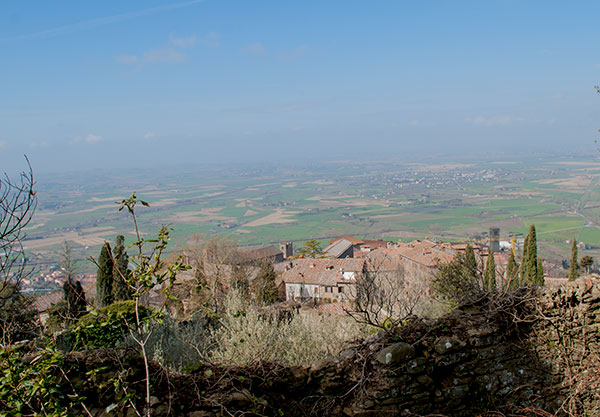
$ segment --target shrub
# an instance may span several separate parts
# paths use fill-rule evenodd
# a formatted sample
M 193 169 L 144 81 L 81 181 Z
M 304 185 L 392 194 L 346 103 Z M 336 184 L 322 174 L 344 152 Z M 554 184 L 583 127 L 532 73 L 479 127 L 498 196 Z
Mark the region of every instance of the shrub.
M 71 390 L 69 385 L 62 376 L 64 366 L 62 355 L 51 346 L 47 346 L 34 352 L 27 352 L 22 345 L 14 348 L 0 349 L 0 398 L 0 417 L 7 417 L 29 415 L 40 415 L 62 417 L 72 415 L 73 409 L 80 400 L 75 396 L 71 395 Z
M 206 359 L 206 353 L 211 343 L 208 327 L 210 326 L 210 320 L 199 314 L 187 320 L 181 322 L 168 315 L 161 323 L 155 325 L 147 344 L 147 349 L 150 357 L 164 367 L 181 372 L 186 370 L 192 368 L 200 362 Z M 128 346 L 134 342 L 128 336 L 125 342 Z
M 460 253 L 457 253 L 453 260 L 445 264 L 438 265 L 438 271 L 432 283 L 433 290 L 439 298 L 444 299 L 455 305 L 459 305 L 480 295 L 482 291 L 481 285 L 482 281 L 482 273 L 477 268 L 472 266 L 472 261 L 468 262 Z
M 243 299 L 238 291 L 232 290 L 225 304 L 225 311 L 218 327 L 211 332 L 215 348 L 210 354 L 211 360 L 219 363 L 244 365 L 256 361 L 277 361 L 290 365 L 297 365 L 310 363 L 338 353 L 346 346 L 349 340 L 367 335 L 368 327 L 358 323 L 346 316 L 325 314 L 312 310 L 293 311 L 286 319 L 281 319 L 272 311 L 260 308 Z
M 93 311 L 82 317 L 74 327 L 71 333 L 75 340 L 76 346 L 95 347 L 114 347 L 122 344 L 129 331 L 128 329 L 136 327 L 136 322 L 135 301 L 128 300 L 116 302 L 97 311 Z M 151 314 L 151 309 L 140 305 L 139 309 L 140 321 Z

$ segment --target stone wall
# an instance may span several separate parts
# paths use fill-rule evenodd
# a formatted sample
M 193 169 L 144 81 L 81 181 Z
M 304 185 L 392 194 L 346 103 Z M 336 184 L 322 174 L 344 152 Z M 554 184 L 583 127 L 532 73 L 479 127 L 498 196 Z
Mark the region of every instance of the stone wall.
M 192 417 L 251 414 L 256 415 L 314 416 L 433 415 L 461 416 L 492 415 L 548 416 L 555 415 L 599 415 L 599 399 L 600 283 L 593 279 L 582 279 L 575 283 L 545 289 L 543 294 L 535 297 L 527 288 L 512 297 L 484 297 L 433 322 L 414 320 L 392 332 L 383 333 L 361 342 L 334 358 L 305 367 L 289 367 L 273 364 L 262 364 L 241 368 L 228 368 L 204 365 L 190 374 L 168 374 L 157 366 L 153 367 L 153 415 L 185 415 Z M 106 381 L 114 379 L 118 368 L 131 386 L 141 388 L 141 361 L 133 356 L 116 356 L 114 351 L 96 351 L 93 356 L 77 353 L 69 357 L 70 373 L 75 379 L 101 364 L 106 367 L 89 381 L 78 381 L 81 392 L 96 415 L 106 415 L 106 407 L 119 399 Z M 110 415 L 128 415 L 124 408 L 119 414 L 116 407 Z M 484 414 L 491 409 L 505 414 Z

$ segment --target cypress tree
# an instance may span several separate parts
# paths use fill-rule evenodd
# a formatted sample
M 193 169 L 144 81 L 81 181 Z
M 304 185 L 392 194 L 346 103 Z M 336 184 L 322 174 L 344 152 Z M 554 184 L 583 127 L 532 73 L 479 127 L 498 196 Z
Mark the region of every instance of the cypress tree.
M 569 274 L 568 277 L 569 281 L 574 281 L 578 276 L 578 264 L 577 243 L 575 237 L 572 242 L 571 253 L 569 270 Z
M 488 259 L 487 259 L 485 272 L 484 279 L 484 289 L 489 290 L 494 290 L 496 287 L 496 267 L 495 262 L 494 255 L 491 250 L 488 255 Z
M 127 282 L 130 272 L 128 268 L 129 261 L 127 252 L 126 252 L 124 244 L 124 236 L 119 234 L 116 238 L 116 245 L 113 252 L 114 265 L 112 271 L 112 284 L 111 293 L 113 302 L 128 300 L 132 298 L 132 292 Z
M 96 284 L 96 305 L 100 308 L 110 305 L 113 301 L 112 294 L 113 263 L 110 255 L 111 251 L 110 244 L 105 242 L 101 250 L 98 260 L 98 266 Z
M 63 286 L 64 297 L 66 304 L 66 310 L 67 319 L 72 320 L 77 319 L 86 313 L 87 305 L 84 291 L 80 281 L 75 282 L 69 277 Z
M 516 262 L 514 253 L 512 249 L 507 263 L 506 272 L 506 286 L 505 284 L 506 289 L 514 289 L 518 288 L 519 284 L 519 267 Z
M 545 281 L 543 269 L 543 265 L 542 261 L 539 257 L 537 260 L 537 273 L 536 280 L 535 284 L 541 286 L 545 285 Z
M 521 264 L 519 270 L 519 278 L 517 287 L 518 286 L 524 285 L 526 284 L 525 277 L 526 263 L 526 259 L 528 259 L 528 257 L 527 253 L 529 245 L 528 244 L 529 238 L 529 234 L 525 237 L 524 241 L 522 255 L 521 260 Z
M 528 242 L 529 246 L 528 251 L 529 264 L 528 279 L 529 284 L 535 284 L 537 280 L 538 273 L 537 272 L 538 263 L 537 250 L 537 242 L 535 226 L 532 224 L 530 227 L 529 233 L 530 237 Z
M 474 251 L 471 245 L 467 245 L 465 251 L 464 264 L 467 271 L 469 275 L 475 279 L 477 276 L 477 262 L 475 256 Z
M 533 285 L 536 283 L 538 275 L 537 270 L 538 263 L 537 258 L 537 243 L 535 227 L 532 223 L 529 228 L 529 232 L 525 240 L 522 264 L 522 280 L 521 284 L 526 285 Z
M 276 276 L 273 266 L 271 262 L 263 262 L 260 267 L 259 271 L 255 280 L 255 295 L 257 303 L 262 305 L 274 303 L 277 299 L 278 293 L 277 287 L 275 282 Z

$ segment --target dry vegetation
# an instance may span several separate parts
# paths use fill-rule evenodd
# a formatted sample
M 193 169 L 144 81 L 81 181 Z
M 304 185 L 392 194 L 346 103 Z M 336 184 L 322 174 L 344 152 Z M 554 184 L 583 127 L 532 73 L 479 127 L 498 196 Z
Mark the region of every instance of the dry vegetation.
M 314 310 L 290 310 L 282 318 L 276 311 L 261 309 L 243 299 L 239 292 L 231 291 L 225 305 L 225 310 L 220 320 L 220 326 L 211 332 L 216 347 L 210 355 L 212 362 L 233 365 L 247 365 L 255 362 L 274 361 L 290 365 L 306 365 L 330 356 L 337 355 L 348 346 L 348 342 L 368 334 L 368 328 L 357 323 L 345 316 L 324 314 Z

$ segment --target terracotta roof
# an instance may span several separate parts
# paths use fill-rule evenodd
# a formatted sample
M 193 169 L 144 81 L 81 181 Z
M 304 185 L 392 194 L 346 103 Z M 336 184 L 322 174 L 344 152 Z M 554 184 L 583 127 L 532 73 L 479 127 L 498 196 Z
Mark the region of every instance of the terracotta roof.
M 272 258 L 283 253 L 281 250 L 272 245 L 267 247 L 241 252 L 240 256 L 247 262 L 262 260 Z
M 351 305 L 346 302 L 333 302 L 331 303 L 321 303 L 316 306 L 316 310 L 326 313 L 334 315 L 345 315 L 347 311 L 351 309 Z
M 446 251 L 436 242 L 427 240 L 423 241 L 415 241 L 408 243 L 399 243 L 397 246 L 383 249 L 379 249 L 371 252 L 368 256 L 372 261 L 379 264 L 386 269 L 393 268 L 396 263 L 402 259 L 414 262 L 420 265 L 432 268 L 437 267 L 439 263 L 443 263 L 450 262 L 454 256 L 454 252 Z
M 363 246 L 371 248 L 383 248 L 388 247 L 388 245 L 394 243 L 390 241 L 378 240 L 364 240 L 362 245 L 360 246 Z
M 465 251 L 467 246 L 470 245 L 476 254 L 482 253 L 487 253 L 488 249 L 487 246 L 483 245 L 479 243 L 474 242 L 472 243 L 449 243 L 451 249 L 458 251 Z
M 52 305 L 57 303 L 63 299 L 63 290 L 59 290 L 51 293 L 40 295 L 35 297 L 34 305 L 39 314 L 47 311 Z M 87 299 L 87 293 L 86 296 Z
M 344 276 L 344 272 L 361 272 L 365 261 L 364 259 L 345 258 L 343 259 L 299 259 L 292 262 L 292 266 L 283 272 L 281 279 L 286 283 L 295 283 L 325 285 L 335 285 L 339 282 L 344 282 L 353 281 L 355 277 L 349 278 Z

